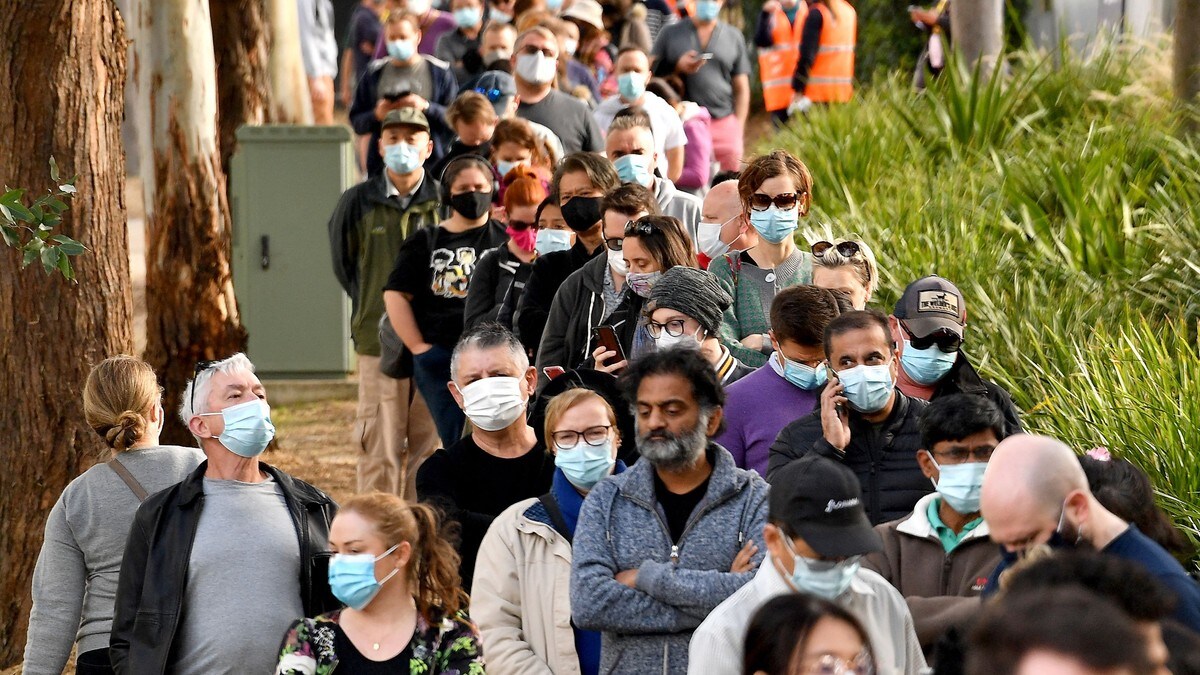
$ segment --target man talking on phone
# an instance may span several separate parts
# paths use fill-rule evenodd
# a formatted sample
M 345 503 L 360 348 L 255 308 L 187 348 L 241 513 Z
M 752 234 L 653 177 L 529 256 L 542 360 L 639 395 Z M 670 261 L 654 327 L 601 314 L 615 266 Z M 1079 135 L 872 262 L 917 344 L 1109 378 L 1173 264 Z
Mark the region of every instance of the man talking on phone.
M 890 521 L 909 513 L 919 499 L 934 490 L 915 459 L 921 445 L 917 419 L 928 404 L 922 400 L 908 397 L 895 387 L 899 361 L 886 316 L 873 310 L 843 313 L 827 325 L 824 336 L 825 354 L 828 362 L 829 380 L 821 394 L 818 409 L 785 426 L 770 449 L 767 478 L 772 484 L 781 468 L 812 452 L 841 462 L 856 473 L 863 490 L 863 502 L 872 525 Z

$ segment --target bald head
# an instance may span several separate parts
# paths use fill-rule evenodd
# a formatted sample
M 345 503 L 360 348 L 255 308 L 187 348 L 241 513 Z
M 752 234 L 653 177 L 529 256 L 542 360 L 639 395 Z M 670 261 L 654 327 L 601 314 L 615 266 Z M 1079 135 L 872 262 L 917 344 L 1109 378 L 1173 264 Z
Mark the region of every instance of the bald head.
M 734 180 L 728 180 L 713 186 L 707 194 L 703 202 L 701 218 L 704 222 L 719 223 L 724 223 L 742 212 L 741 202 L 738 193 L 738 182 Z
M 995 449 L 984 475 L 981 498 L 981 511 L 994 540 L 1006 546 L 1028 543 L 1041 543 L 1059 525 L 1064 502 L 1070 494 L 1080 490 L 1090 495 L 1086 477 L 1074 452 L 1062 442 L 1048 437 L 1029 434 L 1018 434 L 1005 439 Z

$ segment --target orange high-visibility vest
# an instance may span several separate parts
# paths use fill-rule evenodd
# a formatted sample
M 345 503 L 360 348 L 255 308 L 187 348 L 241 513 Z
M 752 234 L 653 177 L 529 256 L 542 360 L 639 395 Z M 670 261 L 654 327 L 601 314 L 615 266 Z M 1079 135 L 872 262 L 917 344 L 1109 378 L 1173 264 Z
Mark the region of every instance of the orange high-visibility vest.
M 792 79 L 798 61 L 799 47 L 803 26 L 808 10 L 804 0 L 800 0 L 794 24 L 789 21 L 786 14 L 781 9 L 774 12 L 772 16 L 772 38 L 773 46 L 758 49 L 758 57 L 765 109 L 769 111 L 783 110 L 789 106 L 793 98 Z
M 844 0 L 827 0 L 826 3 L 817 4 L 816 9 L 822 13 L 823 23 L 817 55 L 810 70 L 804 96 L 815 102 L 845 102 L 851 100 L 853 93 L 854 55 L 856 40 L 856 11 Z

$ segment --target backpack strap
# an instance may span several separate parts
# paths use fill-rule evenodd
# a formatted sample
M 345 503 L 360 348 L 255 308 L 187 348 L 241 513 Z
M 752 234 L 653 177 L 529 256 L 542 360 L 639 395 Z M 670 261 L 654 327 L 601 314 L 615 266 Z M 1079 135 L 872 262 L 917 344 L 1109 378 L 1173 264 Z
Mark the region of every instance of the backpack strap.
M 124 465 L 115 457 L 106 463 L 121 479 L 133 493 L 140 503 L 147 499 L 148 493 L 142 485 Z
M 545 508 L 552 522 L 554 529 L 568 541 L 573 544 L 573 537 L 557 502 L 549 492 L 539 497 L 539 501 Z

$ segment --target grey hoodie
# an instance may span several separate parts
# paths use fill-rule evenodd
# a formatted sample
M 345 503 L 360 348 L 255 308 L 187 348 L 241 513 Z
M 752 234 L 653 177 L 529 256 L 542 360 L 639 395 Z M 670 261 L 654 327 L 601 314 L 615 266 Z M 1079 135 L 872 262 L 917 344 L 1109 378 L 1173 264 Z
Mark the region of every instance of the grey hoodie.
M 756 473 L 737 468 L 729 452 L 710 442 L 707 453 L 714 467 L 705 495 L 693 513 L 677 545 L 671 541 L 664 512 L 655 499 L 654 466 L 644 459 L 622 474 L 605 479 L 588 494 L 580 513 L 574 541 L 570 592 L 574 623 L 581 629 L 603 631 L 600 673 L 686 673 L 690 635 L 710 611 L 755 576 L 754 570 L 736 574 L 729 572 L 735 557 L 745 542 L 753 538 L 760 550 L 753 560 L 757 566 L 766 551 L 760 535 L 766 521 L 768 485 Z M 614 580 L 618 571 L 638 569 L 636 590 Z

